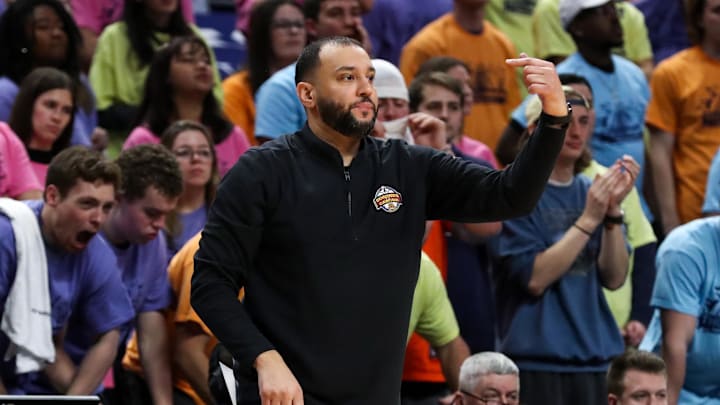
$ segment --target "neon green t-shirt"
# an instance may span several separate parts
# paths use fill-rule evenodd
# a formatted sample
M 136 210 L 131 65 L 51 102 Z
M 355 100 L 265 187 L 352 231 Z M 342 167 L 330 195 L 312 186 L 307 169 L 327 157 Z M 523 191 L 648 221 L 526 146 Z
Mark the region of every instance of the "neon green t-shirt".
M 531 56 L 535 55 L 535 46 L 533 41 L 532 22 L 532 17 L 534 9 L 538 0 L 490 0 L 485 12 L 485 19 L 492 23 L 512 41 L 518 53 L 524 52 Z M 523 98 L 528 95 L 525 87 L 521 69 L 516 69 L 518 77 L 519 87 Z
M 559 14 L 559 0 L 538 0 L 532 19 L 532 29 L 534 36 L 534 47 L 537 57 L 545 59 L 551 56 L 565 57 L 577 51 L 573 39 L 562 26 Z M 624 34 L 624 46 L 613 51 L 617 54 L 623 56 L 635 63 L 653 58 L 652 51 L 645 22 L 644 15 L 633 5 L 625 1 L 621 1 L 616 3 L 621 26 Z
M 624 212 L 625 223 L 628 242 L 633 249 L 629 257 L 630 269 L 629 267 L 626 281 L 622 287 L 614 291 L 604 290 L 606 300 L 618 326 L 621 328 L 629 321 L 632 303 L 632 280 L 631 275 L 633 270 L 632 266 L 634 251 L 635 249 L 656 241 L 656 237 L 654 233 L 651 225 L 645 216 L 641 207 L 639 196 L 635 187 L 631 191 L 620 206 Z M 595 178 L 596 174 L 601 174 L 607 171 L 607 168 L 593 160 L 588 168 L 582 172 L 591 179 Z
M 432 347 L 438 347 L 443 346 L 459 336 L 459 327 L 446 291 L 442 276 L 438 268 L 423 251 L 421 258 L 419 274 L 414 293 L 407 340 L 409 341 L 412 332 L 416 332 L 429 342 Z
M 112 24 L 105 28 L 98 41 L 89 74 L 90 83 L 95 94 L 98 110 L 104 110 L 115 104 L 125 104 L 137 107 L 142 101 L 145 81 L 149 70 L 149 65 L 141 66 L 136 54 L 133 52 L 126 33 L 126 24 L 121 21 Z M 220 83 L 220 77 L 212 48 L 208 46 L 215 80 L 214 94 L 222 106 L 222 89 Z M 154 34 L 161 44 L 169 43 L 170 37 L 167 33 L 158 32 Z M 191 25 L 191 28 L 197 36 L 203 38 L 195 26 Z

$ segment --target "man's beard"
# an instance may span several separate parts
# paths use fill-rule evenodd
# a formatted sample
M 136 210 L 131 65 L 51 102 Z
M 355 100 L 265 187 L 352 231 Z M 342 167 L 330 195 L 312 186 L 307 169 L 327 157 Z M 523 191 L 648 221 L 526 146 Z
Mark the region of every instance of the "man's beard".
M 366 122 L 361 122 L 354 117 L 351 110 L 352 107 L 345 109 L 339 104 L 330 100 L 328 101 L 322 100 L 318 102 L 318 108 L 321 119 L 328 125 L 336 131 L 345 136 L 356 138 L 362 138 L 370 134 L 374 127 L 377 116 L 377 106 L 368 98 L 364 98 L 362 102 L 369 102 L 373 104 L 373 115 L 372 119 Z

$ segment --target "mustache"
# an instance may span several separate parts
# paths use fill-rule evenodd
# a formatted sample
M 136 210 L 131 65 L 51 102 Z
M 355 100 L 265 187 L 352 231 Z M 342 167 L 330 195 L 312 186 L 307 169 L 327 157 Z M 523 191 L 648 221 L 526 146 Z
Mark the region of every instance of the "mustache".
M 368 97 L 363 97 L 361 100 L 357 101 L 351 105 L 351 108 L 353 108 L 360 104 L 365 102 L 370 103 L 373 107 L 373 109 L 377 111 L 377 105 Z

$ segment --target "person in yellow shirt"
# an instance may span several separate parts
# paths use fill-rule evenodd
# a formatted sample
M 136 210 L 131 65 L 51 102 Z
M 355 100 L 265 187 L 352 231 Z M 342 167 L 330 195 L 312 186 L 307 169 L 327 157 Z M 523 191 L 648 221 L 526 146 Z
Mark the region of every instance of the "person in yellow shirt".
M 720 0 L 689 1 L 688 14 L 691 22 L 689 26 L 694 46 L 678 53 L 660 63 L 654 74 L 650 84 L 652 95 L 647 111 L 646 122 L 650 130 L 650 162 L 659 210 L 662 231 L 666 234 L 679 225 L 700 217 L 708 173 L 713 157 L 720 146 L 720 18 L 717 11 L 720 6 Z

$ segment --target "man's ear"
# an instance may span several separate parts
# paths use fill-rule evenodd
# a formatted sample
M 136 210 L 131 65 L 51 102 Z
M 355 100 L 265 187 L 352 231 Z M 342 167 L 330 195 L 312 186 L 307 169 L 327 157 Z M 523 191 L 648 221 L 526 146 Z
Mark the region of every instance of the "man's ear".
M 317 104 L 316 100 L 317 100 L 315 88 L 313 85 L 307 82 L 301 82 L 297 84 L 296 89 L 297 95 L 304 107 L 309 109 L 314 108 Z
M 619 402 L 619 400 L 617 396 L 613 394 L 608 394 L 608 404 L 611 405 L 617 405 Z
M 46 188 L 43 195 L 46 205 L 55 207 L 62 199 L 62 195 L 61 197 L 60 190 L 53 184 L 49 184 Z

